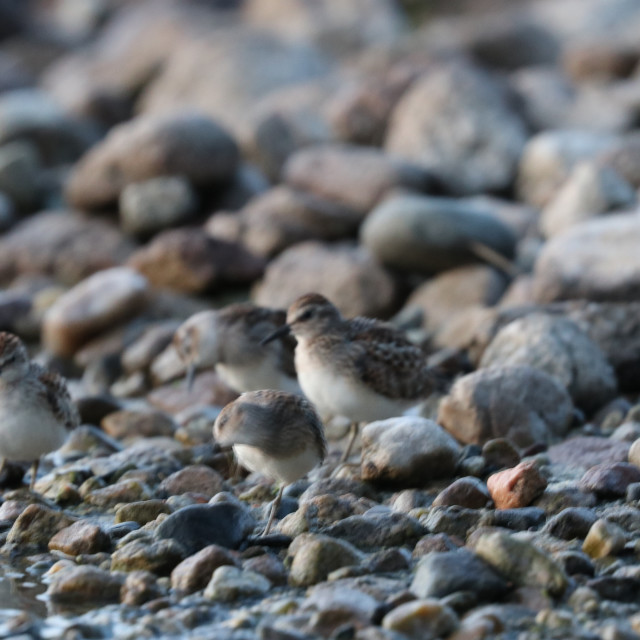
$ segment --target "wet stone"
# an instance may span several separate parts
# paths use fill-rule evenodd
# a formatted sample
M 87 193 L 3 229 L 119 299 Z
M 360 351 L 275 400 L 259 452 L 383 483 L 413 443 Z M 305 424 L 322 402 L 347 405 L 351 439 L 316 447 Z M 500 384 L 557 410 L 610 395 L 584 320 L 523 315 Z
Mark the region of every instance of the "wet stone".
M 540 528 L 545 521 L 546 517 L 544 510 L 537 507 L 528 506 L 530 507 L 513 508 L 490 511 L 483 516 L 481 523 L 484 526 L 488 526 L 501 527 L 517 531 L 522 531 Z
M 224 565 L 237 566 L 237 561 L 228 550 L 217 545 L 209 545 L 184 560 L 174 568 L 171 574 L 171 587 L 177 591 L 188 593 L 192 593 L 206 587 L 216 569 Z
M 149 488 L 139 481 L 134 479 L 129 480 L 122 480 L 116 483 L 100 489 L 93 490 L 86 496 L 85 501 L 89 504 L 103 508 L 111 508 L 121 503 L 130 503 L 148 499 L 151 495 Z
M 456 537 L 464 541 L 469 533 L 481 522 L 482 514 L 479 510 L 454 506 L 450 507 L 433 507 L 426 516 L 420 518 L 420 522 L 427 528 L 430 533 L 441 533 Z
M 156 519 L 161 514 L 171 514 L 171 509 L 164 500 L 158 499 L 142 500 L 118 506 L 115 513 L 115 523 L 135 522 L 141 526 Z
M 489 565 L 472 552 L 464 549 L 454 551 L 439 553 L 430 553 L 419 561 L 414 578 L 411 585 L 411 591 L 419 598 L 442 598 L 459 591 L 473 591 L 483 600 L 490 602 L 499 598 L 508 591 L 508 582 Z
M 137 606 L 149 601 L 157 598 L 163 595 L 163 590 L 158 586 L 157 577 L 152 573 L 148 571 L 139 570 L 128 573 L 120 591 L 120 599 L 122 603 L 126 605 Z
M 82 521 L 78 521 L 73 524 L 61 530 L 51 538 L 48 545 L 50 550 L 57 550 L 70 555 L 91 554 L 110 549 L 111 541 L 107 533 L 104 532 L 102 528 L 97 525 Z
M 157 540 L 150 543 L 141 540 L 130 542 L 116 550 L 112 555 L 111 570 L 128 572 L 139 570 L 149 571 L 158 575 L 170 575 L 171 571 L 183 560 L 185 553 L 183 548 L 173 540 Z
M 453 506 L 455 505 L 471 509 L 480 509 L 486 507 L 491 501 L 491 496 L 485 484 L 479 479 L 472 477 L 464 477 L 456 480 L 437 495 L 433 502 L 433 506 Z
M 202 494 L 208 497 L 215 495 L 223 489 L 223 478 L 218 472 L 204 465 L 190 465 L 176 472 L 165 479 L 159 486 L 159 491 L 167 495 L 178 495 L 191 492 Z
M 626 542 L 626 537 L 623 530 L 617 525 L 604 519 L 599 519 L 592 524 L 582 546 L 583 551 L 587 553 L 591 558 L 597 559 L 616 555 L 622 551 Z
M 603 576 L 592 579 L 586 585 L 604 599 L 632 603 L 637 602 L 637 595 L 640 588 L 640 579 L 610 576 Z
M 578 551 L 566 551 L 556 554 L 556 559 L 563 567 L 566 573 L 570 576 L 579 575 L 592 577 L 595 572 L 595 568 L 588 555 Z
M 547 485 L 547 480 L 542 476 L 535 463 L 526 461 L 511 469 L 504 470 L 490 476 L 487 481 L 487 486 L 497 509 L 504 509 L 526 507 L 538 497 L 543 492 Z
M 587 535 L 590 529 L 597 519 L 597 515 L 593 510 L 581 507 L 568 507 L 549 519 L 543 531 L 563 540 L 571 540 L 575 538 L 584 539 Z
M 640 469 L 634 465 L 620 462 L 622 463 L 606 464 L 598 465 L 588 470 L 583 476 L 580 482 L 580 486 L 585 490 L 594 492 L 596 495 L 602 498 L 618 496 L 624 496 L 628 485 L 640 481 Z
M 89 565 L 83 565 L 60 571 L 53 576 L 46 593 L 54 602 L 72 604 L 82 602 L 118 602 L 120 597 L 120 591 L 123 580 L 122 576 L 111 573 L 103 569 Z
M 24 509 L 13 524 L 7 536 L 6 544 L 20 550 L 36 547 L 40 549 L 46 549 L 49 541 L 57 532 L 71 525 L 74 521 L 62 512 L 53 510 L 38 504 L 31 504 Z

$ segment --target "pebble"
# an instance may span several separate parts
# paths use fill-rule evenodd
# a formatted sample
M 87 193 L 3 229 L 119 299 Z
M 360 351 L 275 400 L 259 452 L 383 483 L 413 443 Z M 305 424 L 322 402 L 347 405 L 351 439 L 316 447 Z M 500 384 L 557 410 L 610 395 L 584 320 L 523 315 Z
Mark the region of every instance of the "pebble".
M 263 575 L 270 581 L 273 586 L 283 586 L 287 585 L 288 579 L 288 572 L 282 560 L 276 555 L 269 553 L 253 557 L 246 560 L 242 563 L 242 568 Z
M 528 586 L 546 590 L 554 596 L 562 596 L 568 585 L 568 579 L 561 566 L 548 555 L 529 542 L 518 538 L 514 535 L 499 531 L 480 535 L 475 544 L 475 553 L 507 579 L 519 586 Z
M 271 583 L 266 577 L 254 572 L 240 569 L 233 566 L 226 565 L 218 567 L 214 572 L 204 591 L 204 597 L 213 601 L 226 602 L 232 602 L 242 598 L 265 595 L 271 587 Z
M 174 539 L 190 556 L 205 547 L 214 544 L 231 549 L 237 548 L 244 539 L 252 532 L 255 525 L 255 521 L 244 508 L 233 503 L 227 502 L 208 505 L 197 505 L 187 506 L 174 512 L 160 523 L 156 530 L 156 536 L 162 539 Z
M 458 628 L 458 619 L 453 610 L 435 599 L 424 599 L 402 604 L 386 614 L 382 621 L 382 626 L 386 629 L 400 633 L 404 637 L 414 640 L 433 640 L 448 636 Z
M 476 593 L 479 599 L 490 602 L 500 598 L 508 592 L 508 582 L 474 553 L 466 549 L 460 549 L 455 551 L 439 552 L 432 552 L 419 560 L 411 586 L 411 592 L 419 599 L 434 598 L 443 598 L 458 591 L 470 591 Z
M 640 468 L 640 437 L 634 441 L 629 450 L 628 455 L 628 461 L 632 464 L 639 468 Z
M 546 521 L 546 515 L 544 510 L 538 507 L 531 506 L 524 507 L 495 510 L 490 511 L 484 514 L 481 521 L 482 526 L 487 526 L 500 527 L 518 531 L 522 531 L 538 529 Z
M 174 568 L 184 559 L 185 551 L 175 540 L 157 540 L 149 542 L 145 540 L 134 540 L 121 546 L 112 554 L 110 570 L 128 572 L 140 570 L 149 571 L 155 574 L 164 576 L 169 575 Z
M 360 564 L 363 556 L 353 545 L 344 540 L 340 540 L 330 536 L 312 533 L 303 533 L 295 538 L 288 551 L 288 555 L 292 560 L 290 568 L 289 583 L 293 586 L 308 586 L 324 581 L 331 572 L 342 567 Z
M 580 539 L 584 539 L 587 535 L 592 526 L 597 521 L 597 516 L 594 510 L 582 507 L 569 507 L 564 509 L 549 519 L 544 528 L 544 531 L 558 538 L 565 540 Z
M 120 598 L 120 592 L 123 581 L 122 576 L 91 565 L 80 565 L 54 574 L 47 589 L 47 595 L 53 602 L 70 604 L 85 603 L 99 603 L 118 602 Z
M 110 413 L 103 418 L 100 423 L 102 429 L 111 437 L 118 439 L 164 436 L 172 437 L 176 429 L 176 425 L 171 416 L 158 411 L 119 410 Z
M 626 461 L 629 450 L 629 444 L 606 438 L 591 436 L 577 436 L 560 443 L 554 444 L 548 448 L 547 454 L 552 464 L 561 464 L 566 468 L 586 471 L 595 466 L 603 464 L 609 465 Z
M 133 606 L 138 606 L 155 599 L 159 598 L 164 592 L 159 588 L 156 576 L 152 572 L 140 570 L 128 573 L 122 586 L 120 592 L 120 599 L 123 604 Z
M 61 296 L 56 301 L 47 311 L 43 320 L 43 344 L 54 354 L 65 357 L 71 356 L 92 337 L 120 322 L 127 320 L 141 312 L 148 303 L 150 294 L 147 280 L 130 269 L 122 267 L 118 267 L 99 272 L 89 277 Z
M 106 509 L 112 508 L 122 503 L 129 503 L 143 501 L 151 497 L 151 490 L 141 481 L 134 479 L 124 479 L 116 483 L 102 488 L 93 490 L 85 497 L 85 501 L 89 504 Z
M 507 438 L 495 438 L 485 442 L 482 447 L 482 458 L 484 458 L 486 469 L 491 471 L 515 467 L 520 461 L 520 455 L 512 443 Z
M 497 509 L 508 509 L 525 507 L 531 504 L 537 497 L 543 493 L 547 485 L 547 480 L 540 472 L 535 462 L 531 461 L 525 461 L 512 468 L 491 475 L 487 480 L 487 487 Z
M 122 504 L 116 507 L 115 514 L 115 523 L 135 522 L 142 526 L 149 522 L 154 521 L 161 514 L 170 514 L 171 510 L 164 500 L 158 499 L 150 499 L 146 500 L 130 502 L 126 504 Z
M 230 180 L 236 168 L 238 160 L 238 151 L 233 139 L 221 126 L 206 116 L 192 112 L 183 112 L 178 114 L 159 116 L 142 115 L 128 122 L 118 125 L 111 130 L 105 139 L 93 147 L 75 166 L 67 183 L 66 196 L 71 204 L 80 209 L 99 209 L 114 204 L 122 191 L 129 184 L 160 176 L 181 175 L 197 185 L 223 183 Z
M 215 570 L 219 567 L 225 565 L 238 566 L 238 562 L 227 549 L 218 545 L 209 545 L 184 560 L 175 567 L 171 574 L 171 587 L 177 591 L 187 593 L 191 593 L 205 588 L 209 582 Z
M 111 541 L 109 536 L 100 526 L 82 521 L 76 521 L 71 525 L 58 531 L 49 541 L 48 546 L 50 550 L 57 550 L 69 555 L 76 556 L 82 554 L 92 554 L 108 550 L 111 546 Z
M 589 469 L 581 478 L 580 485 L 583 490 L 594 492 L 597 496 L 601 497 L 624 496 L 628 485 L 640 481 L 640 468 L 634 465 L 627 463 L 622 462 L 618 463 L 597 465 Z
M 124 231 L 133 235 L 147 236 L 168 228 L 185 224 L 191 221 L 197 205 L 197 195 L 189 182 L 181 176 L 155 178 L 127 185 L 120 194 L 119 207 L 121 225 Z
M 456 480 L 438 494 L 433 502 L 433 506 L 452 506 L 456 505 L 471 509 L 481 509 L 487 506 L 491 503 L 491 496 L 487 487 L 482 481 L 477 478 L 471 477 L 464 477 Z
M 74 520 L 60 511 L 56 511 L 39 504 L 29 504 L 17 517 L 8 533 L 6 540 L 6 545 L 23 553 L 30 549 L 46 549 L 51 538 L 61 530 L 73 524 Z
M 506 437 L 519 446 L 527 446 L 565 434 L 573 417 L 573 405 L 567 392 L 555 379 L 543 372 L 528 366 L 507 366 L 480 370 L 457 379 L 447 396 L 440 403 L 437 421 L 460 442 L 480 444 L 497 437 Z
M 178 495 L 189 492 L 202 494 L 208 498 L 220 492 L 223 488 L 223 478 L 218 472 L 205 465 L 190 465 L 176 472 L 163 480 L 159 487 L 159 491 L 171 495 Z
M 617 525 L 604 519 L 597 519 L 590 528 L 582 546 L 583 551 L 587 553 L 591 558 L 598 559 L 619 554 L 624 548 L 626 541 L 626 537 L 623 530 Z
M 390 268 L 429 274 L 435 273 L 480 260 L 469 247 L 474 243 L 485 245 L 495 252 L 510 259 L 515 251 L 515 237 L 510 228 L 498 218 L 472 202 L 464 200 L 400 194 L 391 196 L 378 205 L 367 217 L 361 228 L 360 241 L 381 263 Z
M 402 417 L 369 423 L 362 431 L 362 449 L 361 476 L 363 480 L 385 486 L 421 486 L 433 479 L 450 476 L 454 474 L 460 452 L 460 448 L 456 441 L 437 424 L 433 421 L 418 417 Z
M 477 527 L 482 518 L 482 513 L 476 509 L 471 509 L 455 506 L 450 507 L 435 507 L 429 510 L 428 514 L 419 518 L 421 523 L 427 528 L 430 533 L 436 534 L 440 533 L 457 538 L 464 541 L 469 533 Z

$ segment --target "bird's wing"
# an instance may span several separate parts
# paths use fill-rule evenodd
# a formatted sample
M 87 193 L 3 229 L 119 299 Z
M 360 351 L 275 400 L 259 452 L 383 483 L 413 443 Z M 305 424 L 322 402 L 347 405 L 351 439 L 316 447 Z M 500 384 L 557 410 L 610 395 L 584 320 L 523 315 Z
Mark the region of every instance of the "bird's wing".
M 434 372 L 427 367 L 425 353 L 394 328 L 381 322 L 365 318 L 357 318 L 349 322 L 348 337 L 354 357 L 355 370 L 362 382 L 376 392 L 392 399 L 418 400 L 428 395 L 436 386 Z
M 68 430 L 72 430 L 79 424 L 80 420 L 78 412 L 73 402 L 69 393 L 65 382 L 63 378 L 54 372 L 48 371 L 39 365 L 32 362 L 30 365 L 32 373 L 35 374 L 39 384 L 39 392 L 42 398 L 49 406 L 56 419 L 63 423 Z

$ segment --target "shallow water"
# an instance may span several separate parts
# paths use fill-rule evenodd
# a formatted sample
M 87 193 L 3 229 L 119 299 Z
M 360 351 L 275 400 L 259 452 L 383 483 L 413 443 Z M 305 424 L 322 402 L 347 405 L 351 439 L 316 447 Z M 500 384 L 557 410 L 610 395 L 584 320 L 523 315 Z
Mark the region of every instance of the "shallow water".
M 39 573 L 39 571 L 25 564 L 24 561 L 12 562 L 5 559 L 0 559 L 0 637 L 5 637 L 39 625 L 47 615 L 47 605 L 40 597 L 44 592 L 46 588 L 34 574 Z

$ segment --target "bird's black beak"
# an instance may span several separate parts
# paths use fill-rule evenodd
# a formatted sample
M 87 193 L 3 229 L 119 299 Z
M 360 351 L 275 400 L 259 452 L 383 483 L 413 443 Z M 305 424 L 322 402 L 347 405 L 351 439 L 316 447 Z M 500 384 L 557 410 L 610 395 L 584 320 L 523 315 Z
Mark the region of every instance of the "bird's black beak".
M 271 342 L 276 339 L 286 335 L 290 333 L 291 329 L 290 325 L 285 324 L 272 333 L 266 337 L 259 343 L 263 346 Z

